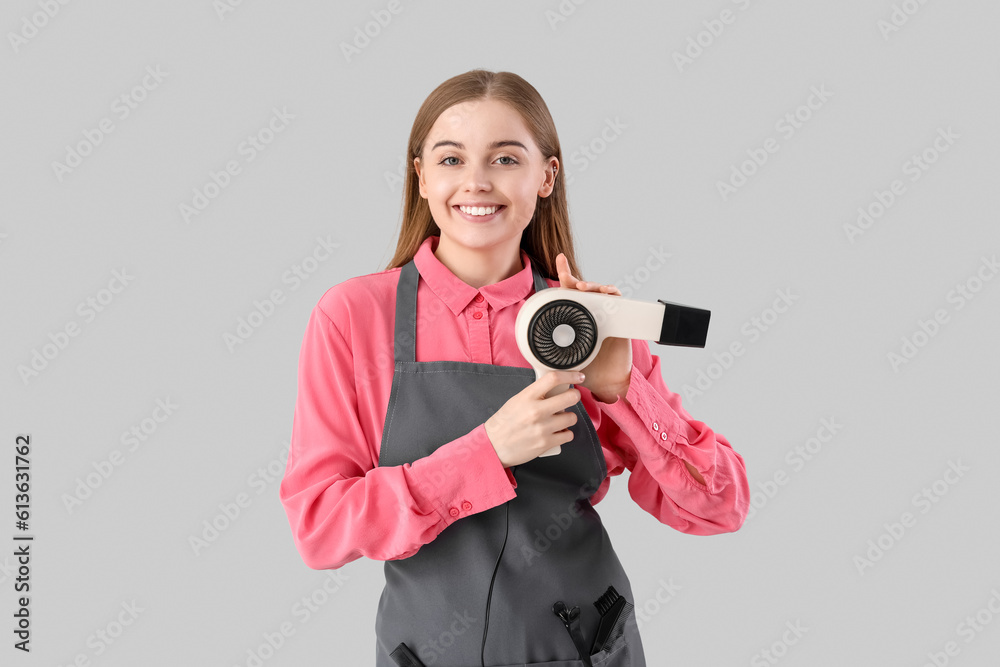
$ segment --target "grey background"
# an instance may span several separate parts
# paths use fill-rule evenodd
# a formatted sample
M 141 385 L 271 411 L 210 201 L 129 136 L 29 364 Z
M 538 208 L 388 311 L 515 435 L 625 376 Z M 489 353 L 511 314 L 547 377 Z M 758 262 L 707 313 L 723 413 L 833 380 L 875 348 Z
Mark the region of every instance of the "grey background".
M 1000 650 L 1000 587 L 997 495 L 997 331 L 1000 285 L 987 265 L 1000 245 L 995 211 L 1000 7 L 994 2 L 839 2 L 410 2 L 390 3 L 245 2 L 222 14 L 208 1 L 68 3 L 50 18 L 38 13 L 54 0 L 16 0 L 3 6 L 0 261 L 2 436 L 0 487 L 5 523 L 0 574 L 5 664 L 68 665 L 80 656 L 99 665 L 244 665 L 285 622 L 293 631 L 264 665 L 370 665 L 383 564 L 363 558 L 346 566 L 324 594 L 328 573 L 308 569 L 298 557 L 277 492 L 291 430 L 299 347 L 309 312 L 327 288 L 349 277 L 383 270 L 395 247 L 402 208 L 397 174 L 416 109 L 439 82 L 475 67 L 517 72 L 538 88 L 558 124 L 581 271 L 592 281 L 638 285 L 631 298 L 676 300 L 713 310 L 706 350 L 656 348 L 668 386 L 678 392 L 712 371 L 711 387 L 684 400 L 691 415 L 726 436 L 745 459 L 757 507 L 739 533 L 695 538 L 661 525 L 630 499 L 624 473 L 598 508 L 631 578 L 649 665 L 923 665 L 934 655 L 961 666 L 993 665 Z M 23 432 L 32 437 L 32 653 L 13 651 L 13 439 Z M 716 185 L 770 137 L 780 146 L 744 185 L 724 200 Z M 186 223 L 179 210 L 231 159 L 242 169 L 204 210 Z M 883 215 L 851 243 L 845 230 L 897 178 L 906 188 Z M 61 181 L 53 166 L 107 117 L 115 128 Z M 245 342 L 230 350 L 224 338 L 276 289 L 284 299 Z M 72 321 L 80 332 L 27 382 L 18 370 Z M 894 368 L 889 359 L 941 308 L 949 317 L 911 360 Z M 77 309 L 123 269 L 135 278 L 90 322 Z M 268 124 L 276 108 L 295 116 L 251 162 L 238 147 Z M 132 452 L 120 440 L 168 398 L 178 407 Z M 957 137 L 916 182 L 903 169 L 947 128 Z M 314 252 L 319 236 L 340 247 L 298 286 L 282 277 Z M 117 449 L 121 464 L 71 511 L 64 500 Z M 812 86 L 831 94 L 793 134 L 786 138 L 775 123 L 808 102 Z M 242 495 L 249 501 L 197 555 L 189 542 Z M 141 85 L 147 66 L 165 75 L 123 119 L 112 101 Z M 830 417 L 843 427 L 803 466 L 791 459 Z M 374 20 L 372 11 L 392 19 L 350 60 L 340 49 Z M 797 299 L 754 339 L 752 318 L 766 316 L 780 289 Z M 95 642 L 98 630 L 113 631 L 124 603 L 142 609 L 109 646 Z M 673 58 L 701 34 L 703 52 L 681 69 Z M 726 367 L 711 364 L 737 341 L 746 351 Z M 967 281 L 980 290 L 960 308 L 952 290 Z M 733 21 L 710 40 L 706 25 L 726 10 Z M 671 255 L 663 267 L 647 272 L 651 246 Z M 868 567 L 857 564 L 880 540 L 890 548 Z M 21 44 L 10 42 L 33 18 L 43 26 Z M 914 519 L 897 540 L 888 529 L 907 511 Z M 324 602 L 304 619 L 300 599 L 313 595 Z M 894 10 L 907 22 L 884 34 Z M 944 475 L 951 463 L 967 468 L 960 478 Z M 937 483 L 936 503 L 918 500 Z M 980 613 L 981 631 L 961 625 Z

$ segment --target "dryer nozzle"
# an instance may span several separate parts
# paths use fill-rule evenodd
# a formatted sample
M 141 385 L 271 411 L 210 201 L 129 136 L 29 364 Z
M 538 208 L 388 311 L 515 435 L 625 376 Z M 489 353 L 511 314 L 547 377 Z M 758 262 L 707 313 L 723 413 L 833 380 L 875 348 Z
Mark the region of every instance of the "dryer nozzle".
M 705 347 L 711 311 L 669 302 L 658 298 L 658 302 L 664 304 L 665 308 L 658 344 L 666 345 L 696 347 Z

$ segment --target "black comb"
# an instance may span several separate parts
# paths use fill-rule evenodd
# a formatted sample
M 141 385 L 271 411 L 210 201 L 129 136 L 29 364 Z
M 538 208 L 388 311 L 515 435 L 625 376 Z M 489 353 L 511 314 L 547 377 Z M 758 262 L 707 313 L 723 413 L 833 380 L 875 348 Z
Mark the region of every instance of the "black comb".
M 597 632 L 591 650 L 591 654 L 595 654 L 606 649 L 617 639 L 623 635 L 625 623 L 629 612 L 634 606 L 616 592 L 612 585 L 607 590 L 594 604 L 601 616 Z
M 390 655 L 394 662 L 401 667 L 424 667 L 424 663 L 419 660 L 419 659 L 406 644 L 401 642 Z

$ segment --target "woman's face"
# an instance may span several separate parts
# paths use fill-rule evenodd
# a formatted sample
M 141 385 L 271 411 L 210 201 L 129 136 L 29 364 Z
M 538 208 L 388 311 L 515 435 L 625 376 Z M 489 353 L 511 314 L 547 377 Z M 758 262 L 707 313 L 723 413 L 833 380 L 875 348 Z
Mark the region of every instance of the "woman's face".
M 506 104 L 496 100 L 473 100 L 454 105 L 440 115 L 431 129 L 423 146 L 422 158 L 415 158 L 414 163 L 419 179 L 419 192 L 428 202 L 433 219 L 449 241 L 470 248 L 483 250 L 518 238 L 532 219 L 538 196 L 545 197 L 551 193 L 555 178 L 551 170 L 559 164 L 554 156 L 545 161 L 520 115 Z M 486 215 L 480 215 L 481 207 L 486 209 Z M 498 208 L 493 214 L 489 212 L 493 206 Z

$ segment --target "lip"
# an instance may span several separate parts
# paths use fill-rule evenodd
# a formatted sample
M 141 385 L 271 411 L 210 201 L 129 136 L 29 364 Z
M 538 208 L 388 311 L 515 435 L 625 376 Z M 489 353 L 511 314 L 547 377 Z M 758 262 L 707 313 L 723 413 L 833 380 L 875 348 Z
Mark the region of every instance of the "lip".
M 458 204 L 451 207 L 463 218 L 471 222 L 487 222 L 492 220 L 502 213 L 506 209 L 506 205 L 494 204 Z M 462 212 L 459 206 L 473 206 L 480 207 L 498 206 L 498 210 L 494 214 L 479 216 L 474 216 Z

